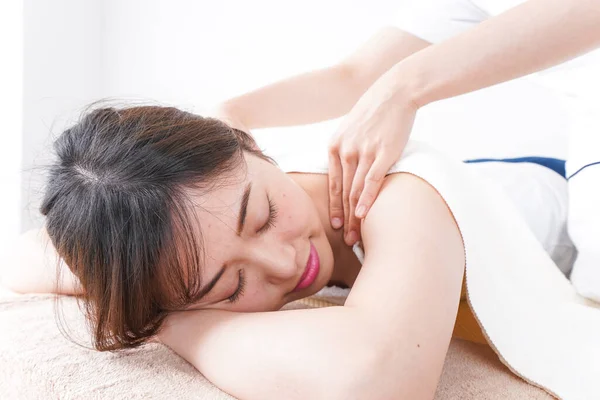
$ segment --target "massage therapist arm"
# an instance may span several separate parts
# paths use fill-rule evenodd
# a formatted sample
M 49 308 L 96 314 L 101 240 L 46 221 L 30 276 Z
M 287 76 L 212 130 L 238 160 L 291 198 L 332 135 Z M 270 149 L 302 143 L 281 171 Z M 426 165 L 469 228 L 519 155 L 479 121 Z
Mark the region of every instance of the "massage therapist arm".
M 596 0 L 529 0 L 454 37 L 427 47 L 400 61 L 379 78 L 358 101 L 339 127 L 332 145 L 340 156 L 330 160 L 331 187 L 343 187 L 344 204 L 348 204 L 350 221 L 364 217 L 378 192 L 385 174 L 393 163 L 399 158 L 410 135 L 417 110 L 431 102 L 459 95 L 506 81 L 553 66 L 600 46 L 600 3 Z M 347 238 L 347 243 L 354 243 L 355 238 Z
M 426 41 L 393 27 L 385 27 L 360 46 L 352 53 L 335 64 L 280 80 L 230 99 L 220 104 L 216 111 L 220 116 L 232 118 L 249 130 L 261 128 L 310 124 L 340 117 L 348 113 L 359 98 L 382 74 L 402 59 L 429 45 Z
M 412 102 L 421 107 L 434 101 L 459 95 L 513 79 L 557 65 L 600 46 L 600 3 L 596 0 L 529 0 L 454 37 L 434 45 L 396 65 L 380 81 L 392 84 L 391 90 L 399 90 L 399 94 L 406 94 Z

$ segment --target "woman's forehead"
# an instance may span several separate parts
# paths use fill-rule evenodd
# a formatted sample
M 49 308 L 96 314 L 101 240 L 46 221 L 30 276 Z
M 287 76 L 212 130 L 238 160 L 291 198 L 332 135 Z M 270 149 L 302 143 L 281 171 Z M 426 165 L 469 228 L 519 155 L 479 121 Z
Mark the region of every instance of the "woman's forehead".
M 194 189 L 191 198 L 194 217 L 204 239 L 224 240 L 232 235 L 239 234 L 240 226 L 245 216 L 252 211 L 249 205 L 254 203 L 250 200 L 256 193 L 264 190 L 264 185 L 268 182 L 273 171 L 264 167 L 267 162 L 251 155 L 242 162 L 242 166 L 222 177 L 218 184 L 214 185 L 210 190 Z
M 249 195 L 252 187 L 257 187 L 252 183 L 250 174 L 245 174 L 242 176 L 238 175 L 235 179 L 227 179 L 210 190 L 206 190 L 194 189 L 190 198 L 192 213 L 191 218 L 195 221 L 194 226 L 196 226 L 205 243 L 207 239 L 212 242 L 230 239 L 238 233 L 240 218 L 243 208 L 244 214 L 248 212 Z
M 218 184 L 216 184 L 209 190 L 194 189 L 192 199 L 194 202 L 194 208 L 199 213 L 204 213 L 233 216 L 237 218 L 246 192 L 259 190 L 272 176 L 273 171 L 265 167 L 269 163 L 255 156 L 250 154 L 243 159 L 240 166 L 220 177 Z M 252 187 L 248 190 L 248 185 Z
M 194 211 L 204 231 L 204 225 L 212 226 L 220 222 L 230 226 L 235 230 L 235 220 L 238 214 L 244 190 L 244 185 L 229 185 L 217 188 L 206 193 L 194 197 L 193 202 Z

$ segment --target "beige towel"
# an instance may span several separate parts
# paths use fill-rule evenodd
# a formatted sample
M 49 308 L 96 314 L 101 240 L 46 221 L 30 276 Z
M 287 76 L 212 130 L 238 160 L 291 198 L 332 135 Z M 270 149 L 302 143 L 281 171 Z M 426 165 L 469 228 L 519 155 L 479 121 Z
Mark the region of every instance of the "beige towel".
M 50 296 L 23 295 L 16 297 L 0 297 L 0 399 L 18 400 L 23 399 L 63 400 L 124 399 L 193 399 L 216 400 L 233 398 L 215 387 L 190 365 L 162 344 L 147 344 L 138 349 L 113 354 L 97 352 L 80 347 L 64 338 L 59 331 L 54 319 L 53 302 Z M 501 400 L 524 399 L 552 399 L 545 392 L 522 381 L 501 364 L 493 351 L 489 347 L 453 339 L 449 349 L 442 377 L 435 398 L 439 400 L 461 400 L 478 399 Z M 80 339 L 86 338 L 82 315 L 78 311 L 73 298 L 63 297 L 62 308 L 72 334 Z M 290 303 L 289 308 L 304 307 L 300 304 Z

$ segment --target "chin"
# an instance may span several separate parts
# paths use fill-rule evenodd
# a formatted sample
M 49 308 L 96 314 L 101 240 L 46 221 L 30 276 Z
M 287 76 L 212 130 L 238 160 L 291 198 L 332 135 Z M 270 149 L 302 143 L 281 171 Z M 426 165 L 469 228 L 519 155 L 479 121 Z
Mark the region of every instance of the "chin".
M 332 265 L 328 263 L 325 267 L 321 270 L 319 275 L 313 284 L 306 290 L 310 292 L 305 296 L 307 297 L 315 294 L 325 287 L 326 287 L 331 278 L 333 271 Z
M 320 274 L 312 285 L 298 292 L 294 292 L 290 295 L 295 296 L 287 301 L 286 304 L 295 301 L 311 296 L 317 293 L 324 288 L 329 280 L 325 277 Z

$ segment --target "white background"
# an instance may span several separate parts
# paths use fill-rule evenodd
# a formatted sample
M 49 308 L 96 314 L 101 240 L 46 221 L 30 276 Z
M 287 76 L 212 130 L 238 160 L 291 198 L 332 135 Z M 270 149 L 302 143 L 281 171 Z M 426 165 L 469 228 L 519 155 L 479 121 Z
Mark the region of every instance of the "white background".
M 186 108 L 200 113 L 219 101 L 284 77 L 334 63 L 349 53 L 381 27 L 392 23 L 401 3 L 397 0 L 306 0 L 299 2 L 268 0 L 199 1 L 195 0 L 11 0 L 2 4 L 2 37 L 9 45 L 4 62 L 8 72 L 2 72 L 2 104 L 4 137 L 2 174 L 6 189 L 2 199 L 3 239 L 42 224 L 38 209 L 43 189 L 43 167 L 51 161 L 51 142 L 64 128 L 75 120 L 84 105 L 102 98 L 143 99 Z M 414 136 L 430 140 L 459 157 L 542 155 L 564 157 L 568 122 L 561 105 L 552 92 L 525 81 L 520 81 L 433 104 L 420 111 L 414 129 Z M 286 146 L 290 149 L 316 141 L 321 150 L 338 123 L 334 121 L 301 129 L 272 129 L 257 133 L 265 146 Z

